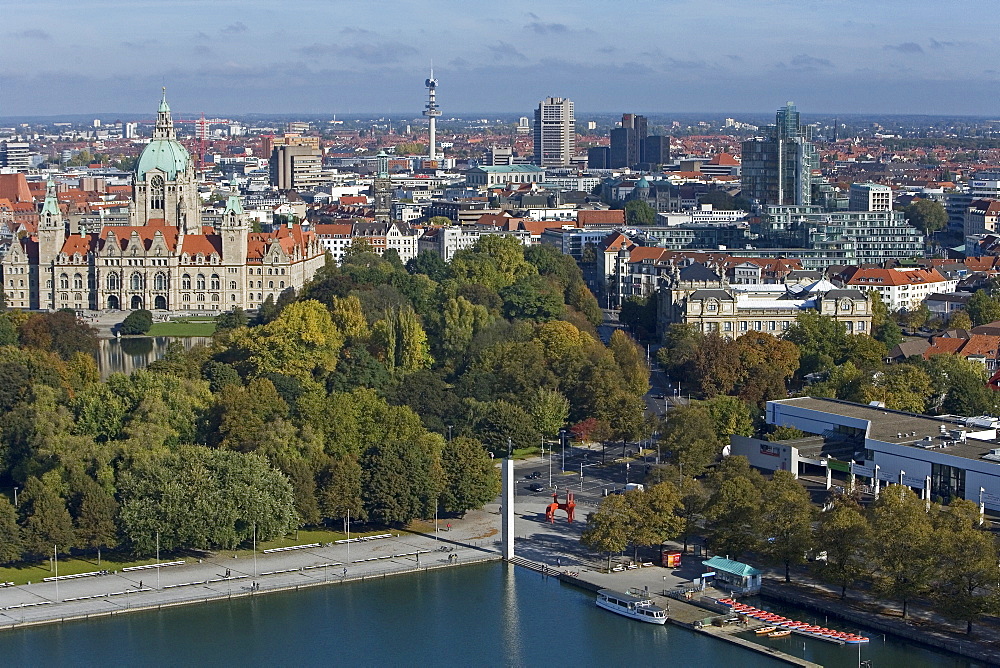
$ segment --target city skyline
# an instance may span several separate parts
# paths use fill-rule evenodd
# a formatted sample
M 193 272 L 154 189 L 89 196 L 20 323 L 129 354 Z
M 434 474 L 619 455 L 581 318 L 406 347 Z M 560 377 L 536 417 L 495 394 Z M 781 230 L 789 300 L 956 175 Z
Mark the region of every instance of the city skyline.
M 141 1 L 128 4 L 85 0 L 72 5 L 43 0 L 30 5 L 6 3 L 9 56 L 0 68 L 0 116 L 141 112 L 150 92 L 166 84 L 176 108 L 218 113 L 355 113 L 418 114 L 427 91 L 421 85 L 432 62 L 441 84 L 440 105 L 447 115 L 479 110 L 526 113 L 548 95 L 572 98 L 580 112 L 610 111 L 624 107 L 638 111 L 760 113 L 790 99 L 809 112 L 991 115 L 1000 92 L 1000 74 L 985 57 L 998 45 L 986 22 L 970 22 L 967 17 L 990 6 L 981 0 L 962 3 L 967 11 L 941 11 L 927 0 L 865 4 L 854 0 L 838 3 L 644 1 L 627 6 L 559 1 L 544 6 L 515 0 L 491 9 L 488 19 L 457 3 L 396 0 L 373 7 L 358 3 L 298 1 L 276 18 L 272 4 Z

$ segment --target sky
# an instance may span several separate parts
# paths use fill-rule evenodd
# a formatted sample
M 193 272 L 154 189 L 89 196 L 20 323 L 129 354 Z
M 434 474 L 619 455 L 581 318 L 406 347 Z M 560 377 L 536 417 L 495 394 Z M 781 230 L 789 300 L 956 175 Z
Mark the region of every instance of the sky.
M 1000 39 L 995 29 L 995 0 L 793 0 L 493 0 L 73 0 L 1 0 L 0 116 L 155 112 L 161 86 L 166 86 L 172 109 L 214 116 L 265 113 L 418 115 L 427 98 L 423 82 L 432 63 L 439 82 L 438 101 L 445 115 L 491 111 L 529 114 L 548 95 L 573 99 L 579 121 L 589 112 L 701 112 L 728 114 L 767 112 L 793 100 L 804 113 L 883 113 L 1000 115 L 1000 65 L 995 61 Z

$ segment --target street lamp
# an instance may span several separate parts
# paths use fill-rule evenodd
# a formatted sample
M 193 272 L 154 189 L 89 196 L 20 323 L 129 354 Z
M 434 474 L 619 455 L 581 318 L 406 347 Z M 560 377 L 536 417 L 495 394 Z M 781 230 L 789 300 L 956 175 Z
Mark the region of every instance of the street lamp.
M 450 443 L 452 439 L 452 431 L 453 425 L 447 425 L 448 431 L 448 442 Z
M 14 488 L 14 502 L 15 508 L 18 507 L 18 491 L 19 487 L 15 485 Z

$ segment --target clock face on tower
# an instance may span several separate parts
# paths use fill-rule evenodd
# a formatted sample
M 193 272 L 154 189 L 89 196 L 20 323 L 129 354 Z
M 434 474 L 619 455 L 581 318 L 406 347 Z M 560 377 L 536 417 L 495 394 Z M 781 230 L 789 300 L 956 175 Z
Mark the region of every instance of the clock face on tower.
M 164 185 L 164 181 L 161 176 L 157 175 L 151 179 L 151 185 L 153 189 L 162 189 Z

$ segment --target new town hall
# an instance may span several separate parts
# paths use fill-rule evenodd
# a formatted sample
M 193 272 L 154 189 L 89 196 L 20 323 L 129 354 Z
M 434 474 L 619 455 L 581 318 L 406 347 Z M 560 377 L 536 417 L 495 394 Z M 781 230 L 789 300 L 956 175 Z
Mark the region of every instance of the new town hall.
M 165 96 L 160 105 L 153 137 L 140 156 L 134 177 L 130 226 L 105 226 L 98 235 L 68 228 L 59 208 L 54 185 L 51 181 L 35 235 L 16 241 L 1 263 L 8 307 L 27 309 L 150 309 L 190 311 L 216 311 L 257 308 L 269 296 L 276 298 L 288 288 L 299 289 L 324 262 L 324 252 L 315 235 L 296 226 L 283 227 L 269 233 L 253 233 L 237 197 L 230 197 L 220 223 L 215 228 L 203 227 L 194 166 L 186 149 L 177 140 Z

